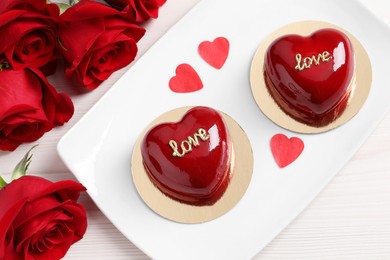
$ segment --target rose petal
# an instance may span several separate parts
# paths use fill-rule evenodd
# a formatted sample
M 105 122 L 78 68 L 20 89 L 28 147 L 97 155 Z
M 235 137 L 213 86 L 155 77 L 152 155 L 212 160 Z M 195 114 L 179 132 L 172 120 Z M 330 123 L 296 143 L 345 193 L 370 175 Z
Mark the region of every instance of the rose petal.
M 28 199 L 26 203 L 22 209 L 20 211 L 17 217 L 14 219 L 13 224 L 14 228 L 18 228 L 25 223 L 30 221 L 32 219 L 48 211 L 51 211 L 57 208 L 64 203 L 62 201 L 62 203 L 56 198 L 55 194 L 48 194 L 36 200 L 32 200 L 32 201 Z
M 3 241 L 4 247 L 0 247 L 0 259 L 4 259 L 5 255 L 9 256 L 13 252 L 12 248 L 13 246 L 14 230 L 12 226 L 13 221 L 16 217 L 19 211 L 20 211 L 24 204 L 24 200 L 15 201 L 12 205 L 10 205 L 5 209 L 2 204 L 0 208 L 0 227 L 1 225 L 0 234 L 0 241 Z M 1 194 L 6 192 L 2 192 L 10 185 L 8 185 L 1 190 L 0 189 L 0 201 L 6 201 L 1 198 Z
M 41 82 L 42 86 L 46 86 L 42 90 L 43 95 L 42 104 L 45 111 L 47 117 L 50 122 L 53 122 L 54 125 L 62 125 L 70 119 L 73 115 L 74 111 L 74 107 L 72 102 L 69 96 L 63 93 L 57 93 L 56 89 L 49 83 L 42 73 L 38 70 L 33 70 L 39 78 Z
M 32 142 L 42 137 L 45 132 L 50 131 L 53 127 L 54 126 L 50 123 L 45 121 L 46 122 L 40 122 L 34 121 L 36 122 L 30 123 L 26 122 L 22 124 L 15 125 L 11 125 L 6 127 L 1 131 L 5 134 L 5 138 L 15 141 L 24 142 Z
M 2 27 L 7 24 L 26 13 L 26 11 L 24 10 L 11 10 L 7 12 L 1 12 L 0 10 L 0 31 L 4 30 L 2 28 Z M 0 52 L 3 52 L 4 50 L 2 45 L 0 45 Z M 1 6 L 0 9 L 1 11 Z
M 46 119 L 44 113 L 39 113 L 42 111 L 42 107 L 41 103 L 42 97 L 41 85 L 38 79 L 34 75 L 23 70 L 19 71 L 9 70 L 4 70 L 0 72 L 0 115 L 11 114 L 10 109 L 13 107 L 19 108 L 19 105 L 29 106 L 31 111 L 37 112 L 37 118 L 42 119 L 40 120 Z
M 64 57 L 67 61 L 71 63 L 73 68 L 77 65 L 89 49 L 104 30 L 104 19 L 95 18 L 95 19 L 77 21 L 70 24 L 65 24 L 60 27 L 59 38 L 60 42 L 63 47 L 61 50 Z M 79 39 L 76 41 L 73 39 Z
M 46 229 L 53 221 L 55 223 L 61 220 L 57 217 L 62 213 L 61 209 L 56 209 L 54 210 L 47 211 L 30 219 L 22 225 L 18 227 L 15 227 L 15 236 L 14 240 L 16 244 L 15 248 L 17 252 L 22 252 L 25 243 L 28 239 L 28 244 L 34 243 L 30 246 L 35 247 L 37 243 L 43 243 L 42 238 L 43 240 L 45 235 Z M 68 217 L 67 221 L 70 218 Z M 49 249 L 51 248 L 46 248 Z
M 27 9 L 29 5 L 30 6 L 29 10 L 43 10 L 45 9 L 46 1 L 42 0 L 39 1 L 35 0 L 2 0 L 2 4 L 0 8 L 0 13 L 15 7 L 19 5 L 25 5 L 23 6 Z
M 8 210 L 16 204 L 22 201 L 22 205 L 28 200 L 32 201 L 44 196 L 55 193 L 58 198 L 61 202 L 69 199 L 76 201 L 79 197 L 81 191 L 86 191 L 85 187 L 78 183 L 73 181 L 67 180 L 53 183 L 43 178 L 35 176 L 24 176 L 16 180 L 15 180 L 2 189 L 0 191 L 0 201 L 2 201 L 2 205 L 0 208 L 0 226 L 2 226 L 3 215 L 7 213 Z M 12 195 L 17 194 L 18 196 Z

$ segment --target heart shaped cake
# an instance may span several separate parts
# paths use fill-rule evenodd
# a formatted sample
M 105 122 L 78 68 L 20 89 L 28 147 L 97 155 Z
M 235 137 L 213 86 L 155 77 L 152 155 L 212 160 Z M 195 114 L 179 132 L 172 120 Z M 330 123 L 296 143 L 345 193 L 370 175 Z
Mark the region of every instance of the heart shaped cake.
M 335 120 L 343 113 L 347 106 L 354 86 L 355 59 L 352 44 L 345 34 L 335 29 L 321 29 L 306 37 L 298 35 L 285 35 L 274 40 L 266 51 L 264 63 L 264 78 L 268 91 L 280 108 L 289 116 L 302 123 L 316 127 L 326 126 Z
M 227 127 L 221 115 L 216 111 L 207 107 L 194 107 L 187 112 L 178 123 L 170 122 L 159 124 L 147 132 L 141 144 L 141 153 L 145 170 L 153 184 L 163 193 L 169 197 L 179 202 L 197 206 L 212 205 L 216 203 L 222 196 L 228 186 L 232 173 L 232 161 L 233 149 Z

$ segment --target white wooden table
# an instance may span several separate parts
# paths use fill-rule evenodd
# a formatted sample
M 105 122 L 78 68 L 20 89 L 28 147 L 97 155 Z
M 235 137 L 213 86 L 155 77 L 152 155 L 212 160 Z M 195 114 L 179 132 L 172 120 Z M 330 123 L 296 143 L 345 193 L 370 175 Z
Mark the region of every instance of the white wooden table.
M 390 112 L 351 160 L 318 197 L 263 250 L 257 255 L 255 259 L 390 259 Z M 96 90 L 88 93 L 78 93 L 64 76 L 60 66 L 57 74 L 49 78 L 57 88 L 70 94 L 75 104 L 75 114 L 69 123 L 48 133 L 36 143 L 40 144 L 34 151 L 34 155 L 29 174 L 36 175 L 55 181 L 74 178 L 60 159 L 56 151 L 57 142 L 96 102 L 124 72 L 129 69 L 131 65 L 114 74 Z M 86 193 L 80 199 L 87 209 L 89 225 L 85 238 L 71 247 L 65 259 L 147 259 L 148 257 L 121 234 L 98 209 Z M 160 11 L 160 18 L 147 24 L 147 34 L 139 44 L 138 60 L 151 45 L 200 0 L 168 0 L 166 4 Z M 31 146 L 32 144 L 20 146 L 14 153 L 0 152 L 0 174 L 5 175 L 11 172 L 14 166 Z M 365 5 L 390 26 L 390 2 L 383 0 L 360 0 Z M 384 68 L 390 71 L 390 67 Z

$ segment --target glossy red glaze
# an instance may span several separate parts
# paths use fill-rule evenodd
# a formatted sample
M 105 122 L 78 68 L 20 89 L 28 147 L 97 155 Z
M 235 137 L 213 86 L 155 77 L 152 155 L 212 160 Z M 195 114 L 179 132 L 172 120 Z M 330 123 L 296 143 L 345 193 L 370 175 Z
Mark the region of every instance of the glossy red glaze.
M 306 124 L 318 127 L 326 125 L 330 123 L 340 116 L 347 106 L 351 88 L 349 87 L 354 75 L 355 62 L 354 59 L 354 54 L 351 42 L 345 34 L 335 29 L 323 29 L 315 32 L 309 36 L 305 37 L 297 35 L 289 35 L 283 36 L 275 40 L 269 47 L 265 56 L 264 76 L 267 87 L 270 93 L 282 110 L 295 119 Z
M 164 123 L 156 126 L 149 131 L 145 136 L 141 145 L 141 152 L 145 169 L 151 180 L 164 194 L 180 202 L 198 206 L 214 204 L 224 193 L 229 183 L 231 174 L 230 163 L 232 150 L 229 135 L 223 119 L 219 113 L 211 108 L 203 107 L 194 107 L 187 112 L 179 122 L 175 123 Z M 187 141 L 196 136 L 198 140 L 198 146 Z M 191 150 L 184 154 L 181 145 L 185 139 L 184 146 L 187 151 L 191 144 Z M 198 129 L 205 129 L 203 138 L 195 133 L 200 133 Z M 176 151 L 170 143 L 173 139 L 177 145 Z M 175 151 L 182 156 L 174 155 Z

